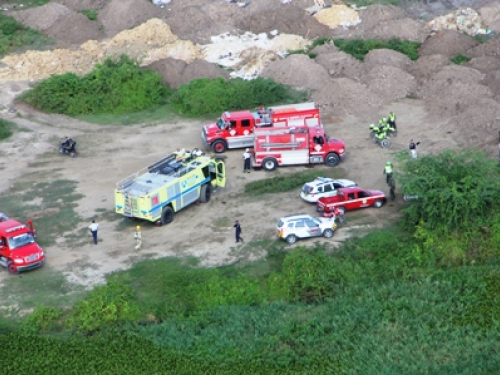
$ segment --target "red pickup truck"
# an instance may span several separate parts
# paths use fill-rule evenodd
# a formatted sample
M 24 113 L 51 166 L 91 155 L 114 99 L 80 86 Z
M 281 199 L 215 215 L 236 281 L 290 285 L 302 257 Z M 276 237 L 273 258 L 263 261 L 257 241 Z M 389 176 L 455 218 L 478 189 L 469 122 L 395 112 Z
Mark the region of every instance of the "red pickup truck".
M 322 213 L 326 217 L 334 216 L 334 209 L 337 207 L 339 211 L 343 212 L 361 208 L 370 207 L 372 206 L 378 208 L 382 207 L 387 200 L 386 196 L 382 191 L 376 190 L 369 190 L 356 187 L 351 187 L 347 188 L 341 188 L 337 189 L 337 195 L 321 198 L 318 200 L 317 207 L 317 211 Z

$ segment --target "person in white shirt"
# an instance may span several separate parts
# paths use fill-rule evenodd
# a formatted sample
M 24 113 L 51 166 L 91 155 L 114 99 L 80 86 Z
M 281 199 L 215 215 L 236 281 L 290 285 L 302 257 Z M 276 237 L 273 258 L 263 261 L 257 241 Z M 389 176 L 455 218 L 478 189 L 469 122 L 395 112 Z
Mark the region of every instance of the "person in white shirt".
M 243 155 L 244 161 L 244 173 L 250 173 L 251 163 L 251 155 L 249 151 L 249 148 L 247 148 L 244 153 Z
M 98 242 L 97 237 L 97 233 L 99 224 L 94 220 L 91 221 L 93 222 L 89 226 L 88 228 L 90 229 L 93 239 L 95 245 L 97 245 Z

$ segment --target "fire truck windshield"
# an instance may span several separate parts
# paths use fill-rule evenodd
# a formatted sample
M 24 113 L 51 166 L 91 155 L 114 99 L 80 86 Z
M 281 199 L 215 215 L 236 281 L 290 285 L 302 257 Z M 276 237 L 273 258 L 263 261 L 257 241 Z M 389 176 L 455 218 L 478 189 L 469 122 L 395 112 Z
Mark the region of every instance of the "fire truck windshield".
M 35 242 L 35 240 L 31 233 L 26 233 L 13 237 L 8 238 L 9 246 L 10 250 L 13 250 L 29 244 Z
M 217 122 L 217 126 L 221 129 L 224 129 L 225 125 L 225 122 L 223 118 L 219 118 Z

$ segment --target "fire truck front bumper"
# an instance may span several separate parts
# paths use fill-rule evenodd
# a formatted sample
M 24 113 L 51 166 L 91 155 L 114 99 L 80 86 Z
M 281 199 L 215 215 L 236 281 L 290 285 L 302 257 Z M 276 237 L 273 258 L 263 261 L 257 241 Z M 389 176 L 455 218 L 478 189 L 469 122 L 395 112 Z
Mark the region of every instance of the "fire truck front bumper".
M 202 131 L 201 136 L 202 141 L 205 147 L 211 146 L 210 145 L 210 143 L 209 143 L 205 133 L 206 132 Z
M 41 267 L 44 264 L 45 260 L 44 258 L 43 260 L 26 265 L 21 266 L 17 266 L 17 270 L 21 272 L 28 271 Z

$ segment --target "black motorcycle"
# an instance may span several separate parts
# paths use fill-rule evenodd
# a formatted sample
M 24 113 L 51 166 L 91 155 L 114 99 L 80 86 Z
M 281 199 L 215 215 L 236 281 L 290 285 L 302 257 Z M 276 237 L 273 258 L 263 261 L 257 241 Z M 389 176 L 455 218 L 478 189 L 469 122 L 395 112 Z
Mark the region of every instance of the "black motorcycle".
M 59 149 L 59 153 L 68 155 L 74 158 L 75 157 L 77 156 L 76 143 L 75 141 L 71 141 L 69 144 L 66 140 L 66 142 L 61 143 Z

